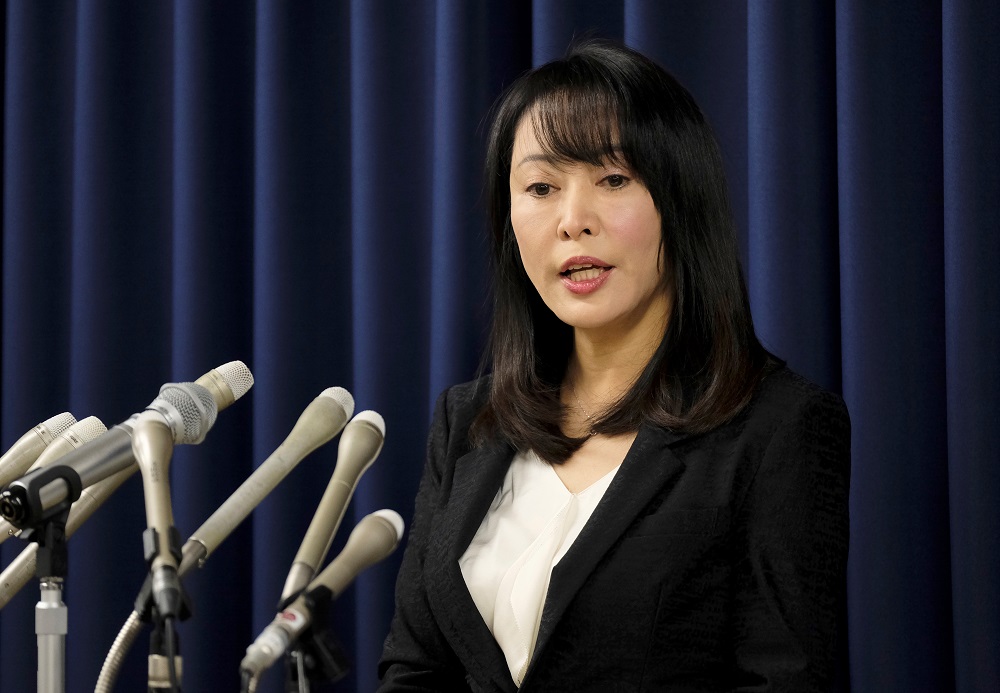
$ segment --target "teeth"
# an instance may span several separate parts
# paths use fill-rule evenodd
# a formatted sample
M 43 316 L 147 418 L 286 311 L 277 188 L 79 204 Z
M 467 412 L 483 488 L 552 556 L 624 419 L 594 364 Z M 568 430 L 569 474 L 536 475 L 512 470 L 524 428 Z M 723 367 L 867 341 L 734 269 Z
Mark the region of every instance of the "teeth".
M 597 278 L 601 274 L 603 270 L 597 268 L 589 267 L 584 269 L 575 269 L 571 268 L 568 272 L 569 278 L 573 281 L 583 281 Z

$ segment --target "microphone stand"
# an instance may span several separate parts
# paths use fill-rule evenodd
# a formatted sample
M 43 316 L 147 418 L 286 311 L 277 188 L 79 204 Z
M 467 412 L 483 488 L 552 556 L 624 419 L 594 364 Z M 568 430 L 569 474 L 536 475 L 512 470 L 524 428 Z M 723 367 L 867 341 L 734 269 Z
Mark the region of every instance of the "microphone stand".
M 62 600 L 63 585 L 67 574 L 68 560 L 66 526 L 71 504 L 79 498 L 82 490 L 82 483 L 77 471 L 65 465 L 54 465 L 39 471 L 23 484 L 28 517 L 20 516 L 24 523 L 11 522 L 23 530 L 20 538 L 38 543 L 35 575 L 39 578 L 40 600 L 36 605 L 36 633 L 38 654 L 37 673 L 37 693 L 63 693 L 65 689 L 65 642 L 68 630 L 68 608 Z M 42 512 L 42 503 L 39 495 L 41 488 L 56 479 L 64 480 L 68 489 L 67 497 L 46 512 Z M 5 498 L 0 504 L 0 512 L 20 514 L 13 509 L 5 506 Z
M 304 596 L 309 611 L 313 616 L 312 624 L 301 636 L 295 648 L 290 651 L 286 657 L 286 674 L 285 693 L 309 693 L 311 684 L 326 682 L 333 683 L 343 678 L 349 671 L 350 665 L 346 652 L 331 630 L 328 617 L 332 600 L 332 593 L 328 588 L 320 586 L 306 592 Z
M 153 580 L 152 563 L 157 554 L 158 543 L 155 529 L 149 527 L 143 534 L 145 558 L 150 570 L 135 602 L 134 610 L 143 622 L 152 623 L 153 629 L 150 638 L 147 687 L 149 693 L 161 693 L 166 690 L 181 693 L 182 659 L 180 654 L 179 637 L 174 626 L 174 615 L 162 615 L 154 602 L 152 584 Z M 177 585 L 180 589 L 180 601 L 176 620 L 188 620 L 192 612 L 189 598 L 178 580 Z M 169 532 L 170 551 L 177 562 L 181 561 L 180 537 L 175 527 L 171 526 Z

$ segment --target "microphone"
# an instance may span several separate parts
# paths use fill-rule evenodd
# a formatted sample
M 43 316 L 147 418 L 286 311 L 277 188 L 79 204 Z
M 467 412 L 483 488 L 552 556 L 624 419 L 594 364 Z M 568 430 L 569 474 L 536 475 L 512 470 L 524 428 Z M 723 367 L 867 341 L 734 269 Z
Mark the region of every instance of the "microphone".
M 354 399 L 345 388 L 332 387 L 326 389 L 305 408 L 290 433 L 278 447 L 214 513 L 192 534 L 182 548 L 182 557 L 178 574 L 183 577 L 196 565 L 201 566 L 218 546 L 283 479 L 309 454 L 341 432 L 354 410 Z
M 0 458 L 0 488 L 6 487 L 10 482 L 20 477 L 37 458 L 47 445 L 69 427 L 77 421 L 70 412 L 63 412 L 40 423 L 20 437 Z
M 70 537 L 136 470 L 136 466 L 131 466 L 83 490 L 80 497 L 71 507 L 66 526 L 66 536 Z M 31 543 L 14 559 L 0 575 L 0 609 L 6 606 L 22 587 L 34 576 L 38 547 L 37 543 Z
M 177 570 L 180 558 L 180 539 L 173 522 L 168 469 L 174 445 L 186 443 L 200 443 L 217 418 L 217 405 L 208 389 L 194 383 L 168 383 L 161 388 L 160 395 L 136 420 L 133 428 L 132 451 L 142 477 L 148 530 L 143 535 L 145 558 L 151 569 L 153 598 L 161 617 L 168 618 L 178 615 L 181 604 L 181 590 Z
M 181 562 L 177 572 L 182 578 L 196 566 L 201 567 L 215 549 L 284 478 L 306 456 L 338 434 L 353 412 L 355 400 L 345 388 L 332 387 L 326 389 L 305 408 L 291 431 L 282 443 L 208 519 L 191 536 L 183 546 Z M 141 616 L 135 609 L 123 625 L 104 661 L 95 690 L 101 693 L 112 691 L 123 660 L 142 627 Z M 0 598 L 5 588 L 4 575 L 0 575 Z
M 97 417 L 91 416 L 73 424 L 43 450 L 36 460 L 27 470 L 30 471 L 47 466 L 66 454 L 101 435 L 107 431 L 106 427 Z M 6 520 L 0 520 L 0 544 L 15 534 L 15 527 Z
M 244 679 L 256 679 L 292 646 L 312 624 L 319 614 L 314 614 L 312 604 L 329 602 L 339 597 L 361 571 L 390 555 L 399 543 L 404 530 L 403 520 L 396 511 L 384 509 L 370 514 L 363 518 L 352 532 L 343 551 L 309 585 L 308 590 L 277 616 L 248 648 L 240 667 Z
M 94 416 L 89 416 L 75 423 L 68 428 L 57 438 L 44 449 L 27 471 L 32 471 L 39 468 L 47 466 L 72 451 L 79 448 L 86 443 L 97 438 L 107 432 L 107 428 L 100 419 Z
M 383 418 L 375 411 L 367 410 L 359 413 L 345 428 L 338 446 L 338 458 L 334 471 L 296 555 L 283 588 L 279 602 L 279 608 L 283 607 L 303 589 L 312 580 L 328 551 L 361 475 L 371 466 L 381 450 L 384 441 L 385 425 Z
M 170 620 L 180 614 L 183 596 L 177 569 L 181 558 L 179 533 L 173 523 L 168 468 L 175 444 L 200 444 L 216 420 L 219 402 L 225 405 L 232 403 L 252 385 L 253 379 L 248 368 L 238 369 L 239 381 L 236 386 L 220 374 L 217 378 L 211 372 L 203 377 L 208 387 L 195 383 L 169 383 L 161 387 L 160 394 L 136 420 L 132 441 L 132 451 L 142 476 L 148 530 L 143 533 L 144 555 L 150 569 L 152 599 L 170 637 Z
M 135 461 L 132 451 L 132 427 L 138 415 L 134 415 L 127 420 L 109 429 L 107 433 L 66 455 L 60 463 L 78 476 L 81 488 L 85 488 L 133 465 Z M 69 494 L 69 486 L 63 478 L 53 479 L 36 489 L 32 480 L 45 471 L 35 470 L 14 482 L 0 494 L 0 515 L 18 527 L 23 527 L 39 522 L 51 509 L 64 501 Z M 210 371 L 194 382 L 208 390 L 218 410 L 226 408 L 246 393 L 253 384 L 253 376 L 242 361 L 232 361 Z
M 68 467 L 79 476 L 80 487 L 86 487 L 131 465 L 134 461 L 131 450 L 132 421 L 128 420 L 109 429 L 105 434 L 64 456 L 60 466 Z M 52 508 L 58 506 L 68 497 L 70 489 L 66 481 L 60 478 L 52 479 L 37 489 L 34 480 L 50 469 L 42 468 L 33 471 L 13 482 L 0 495 L 0 515 L 16 526 L 24 528 L 42 520 Z

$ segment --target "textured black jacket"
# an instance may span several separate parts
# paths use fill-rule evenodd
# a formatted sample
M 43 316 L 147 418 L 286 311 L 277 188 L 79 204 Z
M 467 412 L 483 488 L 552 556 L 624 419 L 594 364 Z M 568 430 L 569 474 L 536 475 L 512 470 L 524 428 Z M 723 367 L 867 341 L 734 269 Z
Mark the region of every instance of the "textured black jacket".
M 610 487 L 572 547 L 553 569 L 534 653 L 520 690 L 528 692 L 706 691 L 828 691 L 834 663 L 848 552 L 849 420 L 843 401 L 783 367 L 765 377 L 750 405 L 732 421 L 706 434 L 690 435 L 643 425 Z M 397 584 L 396 611 L 380 665 L 381 691 L 516 691 L 503 655 L 469 595 L 458 562 L 474 536 L 508 469 L 515 450 L 501 443 L 470 449 L 467 431 L 485 396 L 485 380 L 452 387 L 438 401 L 430 434 L 428 459 L 417 497 L 416 510 Z

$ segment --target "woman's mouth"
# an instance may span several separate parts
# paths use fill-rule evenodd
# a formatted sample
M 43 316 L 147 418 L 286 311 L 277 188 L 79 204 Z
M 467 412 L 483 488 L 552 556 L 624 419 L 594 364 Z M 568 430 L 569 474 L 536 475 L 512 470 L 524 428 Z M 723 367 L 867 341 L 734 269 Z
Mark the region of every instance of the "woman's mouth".
M 614 267 L 595 258 L 586 257 L 582 258 L 572 258 L 564 263 L 560 272 L 563 284 L 573 293 L 582 294 L 590 293 L 600 288 L 607 279 Z
M 563 276 L 567 277 L 572 281 L 583 281 L 597 278 L 600 274 L 608 269 L 607 267 L 591 265 L 584 265 L 580 266 L 574 266 L 561 273 Z

